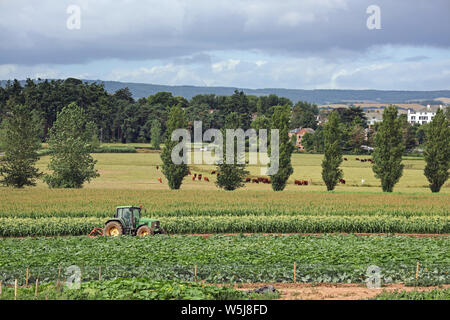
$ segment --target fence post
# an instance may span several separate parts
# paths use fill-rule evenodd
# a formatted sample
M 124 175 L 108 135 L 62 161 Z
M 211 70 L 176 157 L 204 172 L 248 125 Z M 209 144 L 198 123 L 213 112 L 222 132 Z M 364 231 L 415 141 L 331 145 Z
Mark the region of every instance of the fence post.
M 35 287 L 35 299 L 37 299 L 38 295 L 38 288 L 39 284 L 39 280 L 37 277 Z
M 194 270 L 194 278 L 196 282 L 197 280 L 197 265 L 195 265 Z
M 17 300 L 18 288 L 18 281 L 19 280 L 15 279 L 14 290 L 14 300 Z
M 61 266 L 59 266 L 58 269 L 58 274 L 56 288 L 59 293 L 60 290 L 60 282 L 61 270 Z
M 294 283 L 296 283 L 296 263 L 294 260 Z
M 101 265 L 99 268 L 99 281 L 101 281 Z
M 29 269 L 27 266 L 26 271 L 26 279 L 25 283 L 26 287 L 28 287 L 29 277 Z
M 2 282 L 0 279 L 0 299 L 2 295 Z
M 417 261 L 416 276 L 416 283 L 418 281 L 419 271 L 419 261 Z

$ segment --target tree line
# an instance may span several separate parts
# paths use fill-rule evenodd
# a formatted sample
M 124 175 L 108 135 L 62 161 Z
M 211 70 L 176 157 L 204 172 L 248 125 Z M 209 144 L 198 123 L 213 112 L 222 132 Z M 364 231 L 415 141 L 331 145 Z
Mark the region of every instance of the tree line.
M 173 130 L 182 128 L 191 129 L 194 120 L 203 120 L 203 129 L 278 129 L 280 133 L 280 163 L 278 172 L 271 177 L 272 188 L 277 191 L 283 190 L 292 172 L 291 155 L 295 148 L 289 137 L 289 129 L 308 126 L 317 129 L 313 136 L 304 135 L 303 143 L 307 145 L 309 139 L 313 139 L 312 145 L 324 153 L 322 176 L 328 190 L 332 190 L 344 174 L 340 168 L 343 153 L 350 147 L 360 144 L 365 140 L 371 140 L 375 149 L 373 156 L 375 176 L 381 180 L 383 191 L 391 192 L 403 173 L 401 159 L 411 133 L 410 128 L 394 106 L 384 109 L 383 121 L 376 126 L 374 132 L 365 132 L 366 120 L 361 108 L 354 107 L 336 110 L 329 114 L 327 123 L 319 126 L 316 119 L 320 112 L 316 105 L 301 101 L 294 105 L 289 99 L 271 95 L 262 97 L 248 96 L 238 90 L 231 96 L 197 95 L 189 101 L 182 97 L 173 97 L 170 93 L 162 92 L 135 101 L 127 87 L 109 95 L 100 84 L 85 84 L 76 79 L 44 81 L 36 83 L 28 79 L 23 88 L 17 80 L 0 89 L 0 148 L 5 154 L 0 167 L 0 182 L 8 186 L 21 187 L 35 184 L 36 179 L 41 178 L 52 188 L 76 188 L 98 176 L 91 153 L 103 141 L 140 142 L 151 142 L 156 149 L 165 138 L 165 146 L 161 154 L 163 171 L 172 189 L 179 189 L 189 170 L 186 164 L 177 165 L 171 162 L 171 152 L 176 143 L 170 139 Z M 448 178 L 450 155 L 448 119 L 440 109 L 432 122 L 423 127 L 424 155 L 426 162 L 425 173 L 433 192 L 438 192 Z M 234 190 L 242 186 L 244 177 L 248 174 L 245 164 L 218 164 L 217 186 L 226 190 Z M 50 169 L 52 173 L 43 176 L 35 167 L 42 141 L 48 141 L 51 154 Z

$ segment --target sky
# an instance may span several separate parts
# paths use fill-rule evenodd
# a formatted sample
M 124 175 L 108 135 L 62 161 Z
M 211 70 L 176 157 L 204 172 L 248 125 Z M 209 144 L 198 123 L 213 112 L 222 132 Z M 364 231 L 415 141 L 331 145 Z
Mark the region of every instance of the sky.
M 0 0 L 0 79 L 64 78 L 68 77 L 172 85 L 223 86 L 246 88 L 417 90 L 450 90 L 450 0 L 192 0 L 4 0 Z

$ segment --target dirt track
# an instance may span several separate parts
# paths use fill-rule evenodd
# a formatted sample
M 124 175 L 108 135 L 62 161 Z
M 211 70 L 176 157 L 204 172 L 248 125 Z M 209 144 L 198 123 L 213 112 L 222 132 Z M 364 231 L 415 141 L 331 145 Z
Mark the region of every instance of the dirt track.
M 392 284 L 384 286 L 380 289 L 368 289 L 365 284 L 331 284 L 289 283 L 255 283 L 253 284 L 244 284 L 239 287 L 234 287 L 239 290 L 248 290 L 262 287 L 268 285 L 274 286 L 280 293 L 280 300 L 355 300 L 373 298 L 384 290 L 387 291 L 393 291 L 400 290 L 411 291 L 415 290 L 420 291 L 430 291 L 439 287 L 412 287 L 401 284 Z M 441 288 L 449 289 L 450 285 L 444 285 Z

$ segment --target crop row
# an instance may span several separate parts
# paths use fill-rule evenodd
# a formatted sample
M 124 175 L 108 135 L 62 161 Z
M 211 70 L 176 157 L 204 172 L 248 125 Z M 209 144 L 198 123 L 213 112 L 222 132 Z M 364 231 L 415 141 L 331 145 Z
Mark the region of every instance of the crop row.
M 264 236 L 260 235 L 244 236 L 213 236 L 206 239 L 199 236 L 179 236 L 159 236 L 140 238 L 129 237 L 111 238 L 66 237 L 58 238 L 14 238 L 0 239 L 0 279 L 5 283 L 10 283 L 17 279 L 23 284 L 28 267 L 31 281 L 38 277 L 43 282 L 54 282 L 61 274 L 61 281 L 74 274 L 73 268 L 79 268 L 79 274 L 83 281 L 99 280 L 99 273 L 102 280 L 114 279 L 122 277 L 142 277 L 158 280 L 169 280 L 192 281 L 196 279 L 213 283 L 236 282 L 292 282 L 294 271 L 292 263 L 296 262 L 296 277 L 298 282 L 365 282 L 372 273 L 367 269 L 377 267 L 376 275 L 384 282 L 404 282 L 413 284 L 416 280 L 423 285 L 441 283 L 450 283 L 450 258 L 448 254 L 450 239 L 446 237 L 432 238 L 415 238 L 403 236 L 364 236 L 342 235 L 302 236 Z M 72 265 L 72 274 L 67 268 Z
M 169 217 L 175 217 L 206 216 L 210 217 L 217 216 L 232 216 L 230 217 L 253 216 L 267 217 L 274 216 L 379 216 L 402 217 L 448 217 L 450 212 L 442 211 L 417 211 L 417 212 L 398 210 L 385 211 L 378 208 L 364 209 L 357 211 L 349 209 L 345 210 L 341 208 L 337 208 L 324 211 L 319 208 L 310 209 L 300 208 L 294 210 L 290 209 L 272 208 L 247 208 L 241 209 L 237 208 L 225 209 L 185 208 L 187 209 L 171 209 L 151 212 L 151 216 L 156 218 Z M 0 212 L 0 217 L 9 218 L 29 218 L 70 217 L 74 218 L 95 217 L 107 218 L 113 216 L 112 212 L 93 210 L 67 211 L 53 211 L 32 211 L 22 212 L 12 211 Z
M 202 283 L 164 280 L 166 281 L 141 278 L 121 278 L 113 280 L 83 282 L 78 290 L 74 290 L 62 285 L 60 289 L 53 283 L 49 283 L 39 286 L 37 294 L 35 290 L 35 286 L 19 288 L 17 294 L 17 300 L 38 300 L 42 299 L 51 300 L 234 300 L 238 299 L 243 300 L 261 298 L 262 295 L 250 294 L 225 286 L 219 287 L 211 285 L 206 285 Z M 0 300 L 14 300 L 14 287 L 4 287 Z
M 165 217 L 160 219 L 165 230 L 170 234 L 211 233 L 330 233 L 336 232 L 355 233 L 426 233 L 445 234 L 450 233 L 450 217 L 410 217 L 364 216 L 233 216 L 189 216 L 185 217 Z M 53 218 L 42 219 L 22 218 L 0 218 L 0 237 L 31 236 L 85 235 L 89 233 L 94 227 L 102 227 L 106 219 L 94 217 L 88 218 Z

